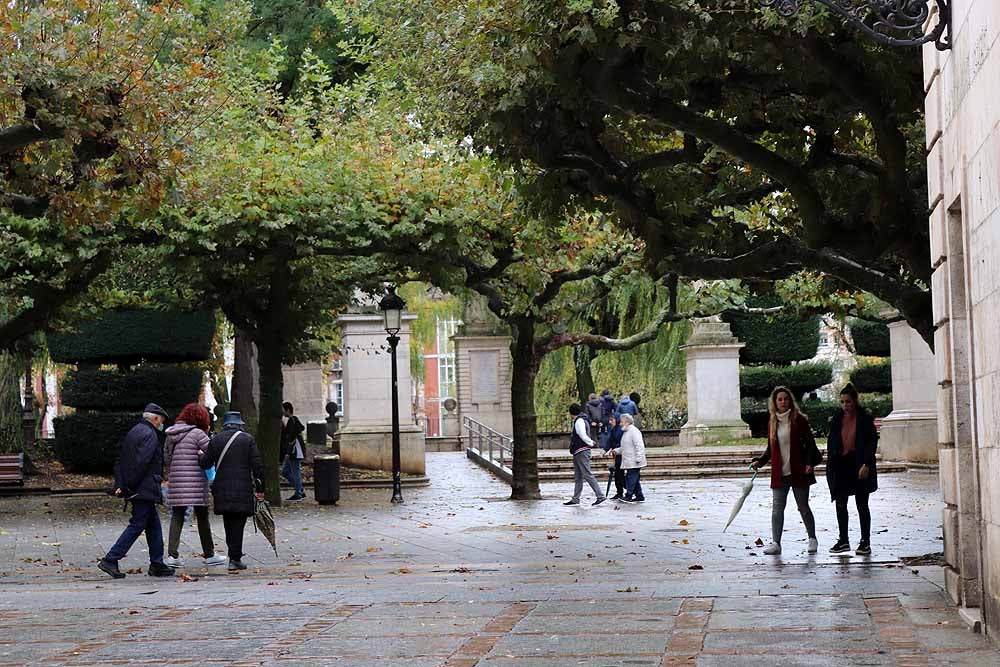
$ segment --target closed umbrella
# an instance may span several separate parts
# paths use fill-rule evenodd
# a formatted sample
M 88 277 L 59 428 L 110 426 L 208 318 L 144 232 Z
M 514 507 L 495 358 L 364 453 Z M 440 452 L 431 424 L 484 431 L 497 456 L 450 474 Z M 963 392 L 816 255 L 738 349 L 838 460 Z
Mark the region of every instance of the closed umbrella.
M 757 475 L 757 471 L 755 471 L 752 477 L 742 488 L 741 494 L 734 505 L 732 510 L 726 523 L 723 532 L 725 532 L 741 510 L 744 504 L 746 499 L 752 490 L 754 481 Z
M 269 503 L 265 500 L 256 500 L 254 517 L 253 518 L 255 529 L 263 534 L 274 550 L 277 557 L 276 542 L 276 531 L 274 518 Z

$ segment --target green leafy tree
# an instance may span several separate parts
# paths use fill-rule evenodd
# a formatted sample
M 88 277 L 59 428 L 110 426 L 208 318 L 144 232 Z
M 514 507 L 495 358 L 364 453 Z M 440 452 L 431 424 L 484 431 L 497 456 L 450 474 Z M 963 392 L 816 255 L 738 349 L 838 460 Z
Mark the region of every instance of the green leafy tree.
M 184 162 L 192 128 L 204 123 L 225 100 L 225 92 L 216 86 L 218 68 L 246 15 L 240 2 L 227 2 L 214 7 L 199 3 L 165 2 L 136 3 L 129 0 L 54 0 L 50 2 L 8 2 L 0 10 L 0 280 L 0 295 L 10 306 L 10 316 L 0 324 L 0 346 L 6 346 L 41 327 L 64 304 L 81 294 L 111 263 L 118 247 L 154 242 L 147 224 L 163 198 L 168 177 Z
M 582 2 L 495 0 L 363 0 L 344 5 L 343 15 L 373 36 L 357 43 L 356 56 L 406 82 L 425 122 L 465 135 L 521 168 L 538 198 L 550 206 L 584 203 L 594 210 L 615 209 L 623 227 L 644 241 L 656 276 L 672 271 L 686 277 L 773 280 L 808 270 L 826 275 L 843 290 L 867 291 L 891 304 L 930 344 L 934 332 L 930 305 L 921 62 L 909 52 L 881 47 L 822 10 L 807 5 L 793 20 L 741 0 L 587 0 Z

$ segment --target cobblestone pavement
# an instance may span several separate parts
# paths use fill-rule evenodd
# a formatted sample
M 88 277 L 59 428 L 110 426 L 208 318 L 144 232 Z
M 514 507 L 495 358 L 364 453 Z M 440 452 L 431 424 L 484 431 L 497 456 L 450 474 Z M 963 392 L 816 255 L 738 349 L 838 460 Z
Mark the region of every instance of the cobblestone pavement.
M 940 506 L 936 474 L 884 475 L 872 503 L 875 524 L 871 557 L 835 557 L 825 553 L 836 537 L 834 512 L 822 480 L 812 492 L 822 551 L 810 557 L 794 503 L 788 503 L 784 556 L 767 558 L 755 541 L 769 533 L 770 493 L 766 481 L 759 483 L 729 533 L 721 529 L 744 480 L 650 481 L 645 505 L 563 507 L 570 485 L 545 485 L 543 501 L 509 502 L 506 488 L 458 454 L 428 455 L 430 487 L 404 490 L 406 505 L 391 506 L 389 490 L 346 490 L 338 508 L 306 502 L 277 510 L 278 556 L 250 528 L 246 540 L 251 569 L 237 575 L 199 566 L 197 530 L 186 527 L 181 553 L 192 565 L 183 579 L 158 580 L 139 573 L 147 557 L 142 537 L 120 566 L 135 572 L 119 582 L 105 577 L 95 565 L 126 523 L 119 503 L 97 497 L 0 498 L 0 665 L 208 665 L 454 667 L 635 667 L 665 665 L 1000 665 L 1000 656 L 985 639 L 968 631 L 941 591 L 942 573 L 936 566 L 903 566 L 897 558 L 941 551 Z M 218 545 L 223 546 L 221 519 L 212 517 Z

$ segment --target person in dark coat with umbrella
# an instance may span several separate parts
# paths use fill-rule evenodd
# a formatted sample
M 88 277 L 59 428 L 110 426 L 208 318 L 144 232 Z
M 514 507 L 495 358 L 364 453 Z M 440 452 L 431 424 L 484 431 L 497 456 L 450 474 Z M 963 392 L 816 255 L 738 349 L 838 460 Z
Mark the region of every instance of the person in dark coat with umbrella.
M 841 392 L 839 398 L 841 409 L 831 419 L 827 446 L 828 452 L 827 480 L 832 499 L 835 503 L 839 529 L 839 540 L 830 550 L 833 554 L 851 550 L 848 535 L 848 499 L 853 494 L 859 517 L 861 537 L 856 553 L 860 555 L 869 555 L 871 551 L 870 543 L 871 517 L 869 506 L 869 495 L 877 490 L 876 452 L 879 437 L 872 415 L 860 405 L 858 391 L 849 383 Z
M 243 430 L 245 425 L 239 412 L 227 412 L 224 417 L 222 431 L 211 438 L 206 451 L 199 455 L 199 461 L 202 468 L 216 467 L 216 475 L 211 487 L 215 514 L 222 515 L 229 557 L 228 571 L 237 571 L 246 569 L 243 559 L 243 538 L 247 519 L 255 513 L 255 499 L 263 498 L 263 485 L 264 471 L 261 457 L 254 438 Z
M 132 511 L 129 524 L 109 551 L 99 562 L 98 567 L 110 576 L 117 579 L 126 577 L 118 567 L 119 560 L 125 557 L 131 547 L 141 534 L 145 532 L 149 551 L 150 563 L 148 574 L 152 576 L 172 576 L 174 571 L 163 563 L 164 551 L 162 527 L 157 507 L 162 501 L 161 484 L 163 477 L 163 427 L 167 419 L 167 413 L 158 405 L 150 402 L 145 408 L 140 422 L 132 427 L 121 442 L 119 456 L 115 471 L 114 495 L 132 503 Z

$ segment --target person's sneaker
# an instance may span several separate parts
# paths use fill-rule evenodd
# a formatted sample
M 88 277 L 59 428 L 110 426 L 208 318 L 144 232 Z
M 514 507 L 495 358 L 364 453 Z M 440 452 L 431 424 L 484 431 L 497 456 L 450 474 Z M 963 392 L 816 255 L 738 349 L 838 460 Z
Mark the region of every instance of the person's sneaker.
M 612 499 L 610 500 L 620 500 L 622 499 L 622 495 L 620 494 L 616 494 L 610 498 Z
M 214 566 L 221 565 L 227 562 L 228 558 L 221 554 L 213 554 L 212 556 L 208 557 L 203 560 L 204 565 L 209 566 Z
M 228 566 L 228 571 L 233 572 L 247 569 L 247 565 L 240 560 L 236 560 L 230 559 Z
M 115 579 L 125 578 L 127 574 L 121 572 L 116 561 L 112 561 L 102 558 L 98 564 L 99 569 Z
M 627 496 L 623 496 L 620 500 L 622 502 L 630 504 L 634 504 L 636 502 L 634 499 Z
M 849 542 L 845 540 L 838 540 L 836 544 L 831 547 L 829 551 L 831 553 L 842 553 L 850 551 L 851 548 Z
M 592 506 L 596 506 L 601 504 L 605 502 L 607 499 L 606 497 L 602 497 L 597 499 L 592 503 Z
M 777 543 L 772 543 L 767 547 L 765 548 L 763 553 L 766 555 L 780 555 L 782 552 L 781 544 Z
M 809 538 L 808 543 L 807 552 L 811 554 L 817 553 L 818 549 L 818 540 L 815 538 Z
M 304 494 L 300 494 L 296 493 L 286 499 L 286 502 L 295 502 L 304 500 L 306 496 Z
M 564 502 L 563 505 L 568 506 L 572 506 L 579 505 L 581 501 L 577 500 L 569 500 L 571 501 Z
M 158 577 L 169 577 L 174 576 L 174 570 L 163 563 L 151 563 L 147 572 L 149 576 Z
M 172 557 L 167 555 L 162 562 L 167 566 L 173 568 L 182 568 L 186 566 L 183 559 Z
M 860 542 L 856 551 L 856 555 L 871 555 L 871 548 L 869 542 L 865 541 Z
M 641 503 L 645 502 L 645 498 L 643 497 L 641 498 L 635 498 L 633 499 L 635 503 Z

